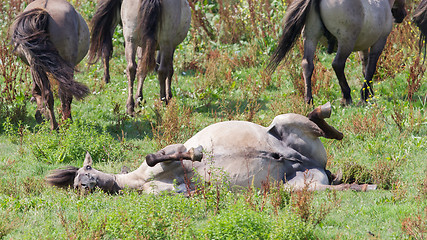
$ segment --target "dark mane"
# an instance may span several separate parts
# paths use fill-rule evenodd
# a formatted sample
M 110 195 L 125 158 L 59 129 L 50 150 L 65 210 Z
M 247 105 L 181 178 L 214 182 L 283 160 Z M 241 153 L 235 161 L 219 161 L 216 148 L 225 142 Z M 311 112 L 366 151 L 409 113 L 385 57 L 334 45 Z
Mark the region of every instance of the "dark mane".
M 69 166 L 63 169 L 56 169 L 51 172 L 46 178 L 46 182 L 50 185 L 63 188 L 67 188 L 73 186 L 74 180 L 74 179 L 79 168 L 73 166 Z

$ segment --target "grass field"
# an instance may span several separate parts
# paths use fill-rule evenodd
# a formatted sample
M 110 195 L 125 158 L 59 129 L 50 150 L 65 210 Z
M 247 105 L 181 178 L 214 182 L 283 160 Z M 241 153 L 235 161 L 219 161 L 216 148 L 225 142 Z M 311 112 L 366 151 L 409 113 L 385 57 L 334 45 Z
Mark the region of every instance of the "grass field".
M 118 173 L 124 164 L 132 170 L 139 166 L 146 156 L 171 143 L 181 143 L 209 124 L 229 120 L 247 120 L 266 126 L 278 114 L 291 112 L 306 114 L 314 108 L 304 103 L 301 63 L 302 41 L 297 42 L 287 63 L 282 63 L 272 75 L 265 74 L 264 69 L 277 41 L 288 0 L 250 0 L 190 1 L 194 4 L 191 29 L 185 41 L 177 48 L 174 61 L 173 100 L 166 106 L 159 101 L 159 88 L 156 74 L 149 74 L 144 85 L 145 103 L 132 118 L 125 114 L 127 87 L 123 41 L 120 26 L 114 34 L 114 53 L 111 62 L 111 84 L 102 83 L 102 63 L 89 66 L 85 59 L 79 64 L 75 79 L 89 86 L 91 94 L 81 101 L 73 101 L 72 108 L 73 122 L 62 122 L 59 132 L 50 131 L 48 123 L 37 125 L 34 118 L 36 107 L 31 101 L 31 79 L 28 68 L 14 56 L 7 35 L 8 27 L 16 14 L 23 10 L 27 3 L 23 0 L 1 2 L 0 87 L 0 237 L 6 239 L 410 239 L 426 239 L 427 232 L 427 84 L 423 59 L 419 54 L 418 43 L 419 31 L 411 21 L 411 14 L 419 1 L 407 1 L 408 16 L 402 24 L 395 26 L 379 62 L 374 83 L 375 97 L 364 105 L 358 105 L 359 91 L 363 81 L 360 62 L 356 53 L 352 54 L 346 64 L 346 71 L 355 104 L 344 107 L 340 105 L 341 94 L 337 79 L 331 65 L 334 55 L 328 55 L 323 47 L 318 48 L 315 66 L 313 89 L 315 106 L 331 101 L 333 110 L 329 123 L 345 134 L 342 141 L 322 139 L 328 154 L 328 169 L 334 172 L 342 170 L 345 182 L 372 183 L 378 184 L 378 190 L 369 192 L 335 191 L 313 192 L 287 192 L 278 187 L 271 187 L 269 192 L 258 189 L 247 189 L 237 192 L 230 192 L 225 182 L 218 181 L 204 187 L 201 193 L 189 198 L 168 193 L 157 196 L 126 190 L 121 195 L 111 195 L 98 191 L 84 196 L 73 190 L 58 189 L 45 185 L 44 178 L 50 170 L 70 165 L 82 166 L 86 151 L 90 151 L 94 160 L 94 167 L 107 172 Z M 71 0 L 73 4 L 89 23 L 95 10 L 95 1 Z M 55 98 L 56 109 L 60 109 L 59 99 Z

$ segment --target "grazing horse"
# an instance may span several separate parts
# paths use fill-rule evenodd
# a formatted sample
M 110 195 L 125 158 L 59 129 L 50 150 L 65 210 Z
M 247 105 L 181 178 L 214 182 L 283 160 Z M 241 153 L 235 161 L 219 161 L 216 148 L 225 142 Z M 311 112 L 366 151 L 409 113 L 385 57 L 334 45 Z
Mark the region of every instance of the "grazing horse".
M 207 183 L 212 179 L 215 171 L 223 171 L 230 182 L 231 186 L 253 186 L 259 188 L 269 181 L 281 182 L 295 190 L 301 189 L 308 185 L 310 190 L 334 189 L 341 190 L 351 188 L 357 190 L 375 189 L 375 185 L 355 185 L 343 184 L 335 186 L 330 185 L 331 181 L 331 173 L 326 170 L 327 156 L 319 137 L 323 137 L 340 140 L 344 135 L 328 124 L 323 120 L 331 115 L 330 103 L 315 109 L 308 117 L 292 113 L 276 116 L 269 127 L 264 127 L 250 122 L 240 121 L 229 121 L 213 124 L 203 129 L 183 144 L 170 145 L 154 154 L 147 155 L 146 159 L 138 169 L 132 172 L 123 174 L 109 174 L 93 169 L 91 155 L 87 154 L 82 168 L 70 167 L 66 169 L 57 169 L 50 173 L 46 179 L 49 184 L 60 187 L 71 187 L 90 190 L 99 187 L 105 191 L 114 193 L 126 187 L 141 190 L 148 193 L 157 193 L 163 191 L 172 191 L 183 192 L 195 189 L 190 179 L 196 174 Z
M 99 5 L 91 24 L 92 33 L 91 40 L 91 47 L 89 51 L 89 60 L 94 63 L 101 55 L 103 58 L 105 71 L 104 74 L 104 80 L 109 81 L 108 61 L 112 51 L 112 45 L 111 40 L 113 31 L 119 22 L 118 12 L 120 11 L 123 28 L 123 33 L 125 41 L 125 51 L 126 59 L 128 64 L 126 70 L 128 85 L 127 113 L 132 116 L 134 115 L 135 100 L 138 105 L 143 99 L 143 83 L 148 72 L 156 69 L 158 73 L 158 78 L 160 85 L 160 98 L 167 103 L 172 98 L 171 85 L 173 73 L 173 57 L 175 49 L 185 38 L 189 29 L 191 18 L 191 11 L 187 0 L 100 0 Z M 136 75 L 138 79 L 136 98 L 134 101 L 133 92 L 133 85 Z M 157 62 L 155 58 L 155 51 L 158 50 Z M 138 55 L 138 66 L 135 60 L 136 55 Z
M 337 52 L 332 64 L 340 85 L 343 97 L 342 104 L 352 104 L 351 92 L 344 73 L 346 60 L 353 51 L 359 51 L 360 57 L 362 61 L 364 81 L 361 91 L 361 100 L 365 101 L 374 95 L 372 88 L 372 79 L 375 72 L 378 59 L 386 43 L 387 38 L 392 29 L 393 19 L 398 23 L 402 22 L 406 15 L 405 0 L 351 0 L 347 1 L 327 0 L 296 0 L 291 3 L 286 12 L 284 29 L 277 48 L 273 54 L 267 68 L 271 73 L 285 57 L 292 48 L 303 28 L 304 51 L 302 65 L 305 82 L 305 100 L 308 104 L 313 102 L 311 83 L 311 79 L 314 68 L 313 60 L 318 41 L 324 36 L 328 39 L 328 52 L 331 53 L 337 46 Z
M 426 46 L 427 26 L 427 0 L 422 0 L 417 8 L 414 12 L 414 21 L 419 28 L 421 33 L 420 36 L 419 44 L 420 50 L 420 52 L 423 47 L 425 48 Z M 425 49 L 424 51 L 425 54 Z
M 80 100 L 87 95 L 89 90 L 86 86 L 74 80 L 74 68 L 85 56 L 89 47 L 89 30 L 85 21 L 82 17 L 74 8 L 71 4 L 64 0 L 37 0 L 30 3 L 21 14 L 17 16 L 10 30 L 11 39 L 16 53 L 24 62 L 30 66 L 31 73 L 33 80 L 33 87 L 32 94 L 37 103 L 36 120 L 42 122 L 42 114 L 51 121 L 51 129 L 57 129 L 58 125 L 54 113 L 54 101 L 49 80 L 49 75 L 53 77 L 58 82 L 62 111 L 62 119 L 71 118 L 71 104 L 73 96 Z M 46 103 L 47 109 L 44 108 Z

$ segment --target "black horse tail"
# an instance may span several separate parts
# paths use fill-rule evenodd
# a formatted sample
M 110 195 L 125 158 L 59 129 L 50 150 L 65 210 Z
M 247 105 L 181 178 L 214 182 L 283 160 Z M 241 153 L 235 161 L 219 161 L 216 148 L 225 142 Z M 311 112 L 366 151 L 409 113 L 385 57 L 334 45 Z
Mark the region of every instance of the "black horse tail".
M 421 52 L 424 46 L 424 57 L 425 59 L 426 51 L 426 46 L 427 26 L 427 0 L 422 0 L 421 2 L 414 12 L 413 19 L 415 23 L 419 28 L 421 33 L 420 34 L 419 47 Z
M 155 51 L 157 46 L 157 42 L 156 35 L 159 21 L 161 16 L 162 6 L 162 0 L 143 0 L 139 9 L 141 18 L 139 24 L 139 28 L 141 31 L 141 41 L 144 45 L 142 51 L 141 62 L 140 67 L 143 72 L 148 72 L 152 71 L 155 67 L 156 63 L 155 56 Z
M 279 44 L 273 54 L 267 67 L 267 71 L 271 73 L 275 70 L 281 61 L 285 58 L 287 54 L 292 48 L 300 35 L 302 30 L 305 25 L 307 16 L 310 10 L 313 1 L 320 1 L 318 0 L 294 0 L 289 6 L 286 12 L 285 19 L 284 28 L 281 36 L 279 40 Z
M 66 188 L 71 187 L 74 185 L 74 179 L 76 175 L 79 168 L 71 166 L 68 167 L 63 169 L 58 169 L 54 170 L 47 176 L 45 180 L 49 185 L 58 187 L 62 188 Z
M 101 56 L 103 52 L 111 55 L 113 51 L 113 46 L 112 39 L 115 28 L 120 20 L 120 15 L 119 17 L 122 1 L 123 0 L 100 0 L 95 13 L 90 23 L 91 27 L 91 38 L 90 47 L 88 55 L 88 60 L 91 65 L 98 61 Z
M 43 98 L 50 90 L 50 85 L 47 73 L 49 73 L 59 82 L 59 88 L 63 91 L 70 93 L 78 99 L 81 99 L 87 95 L 90 90 L 84 85 L 73 80 L 74 71 L 74 67 L 67 62 L 60 56 L 58 51 L 50 40 L 48 31 L 49 15 L 47 11 L 41 8 L 37 8 L 19 14 L 12 26 L 11 37 L 12 44 L 14 44 L 15 48 L 27 62 L 30 66 L 31 70 L 31 74 L 35 83 L 40 89 Z

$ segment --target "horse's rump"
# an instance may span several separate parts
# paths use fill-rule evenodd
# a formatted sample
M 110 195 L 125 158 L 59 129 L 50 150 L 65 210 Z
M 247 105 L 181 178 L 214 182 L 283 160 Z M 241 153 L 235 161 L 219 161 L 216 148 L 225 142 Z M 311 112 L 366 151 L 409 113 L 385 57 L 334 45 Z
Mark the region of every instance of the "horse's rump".
M 18 15 L 12 26 L 11 40 L 15 47 L 15 51 L 23 51 L 18 54 L 24 58 L 30 66 L 33 80 L 40 89 L 43 95 L 51 88 L 45 72 L 51 73 L 58 82 L 61 89 L 72 94 L 77 98 L 80 99 L 87 95 L 90 90 L 84 85 L 73 80 L 74 69 L 72 65 L 68 63 L 60 56 L 58 51 L 49 38 L 48 26 L 50 17 L 48 12 L 44 9 L 36 8 L 24 12 Z
M 102 52 L 107 52 L 111 55 L 113 48 L 112 39 L 114 28 L 113 30 L 114 25 L 120 18 L 119 13 L 121 8 L 122 0 L 101 0 L 95 13 L 91 21 L 91 41 L 88 58 L 91 65 L 98 61 L 102 54 Z
M 141 62 L 140 67 L 143 72 L 148 72 L 153 70 L 155 66 L 156 62 L 155 57 L 155 53 L 157 45 L 157 37 L 156 39 L 157 30 L 162 11 L 161 0 L 144 0 L 141 4 L 139 15 L 141 18 L 139 22 L 138 28 L 141 32 L 141 42 L 143 45 L 143 54 L 141 57 Z

